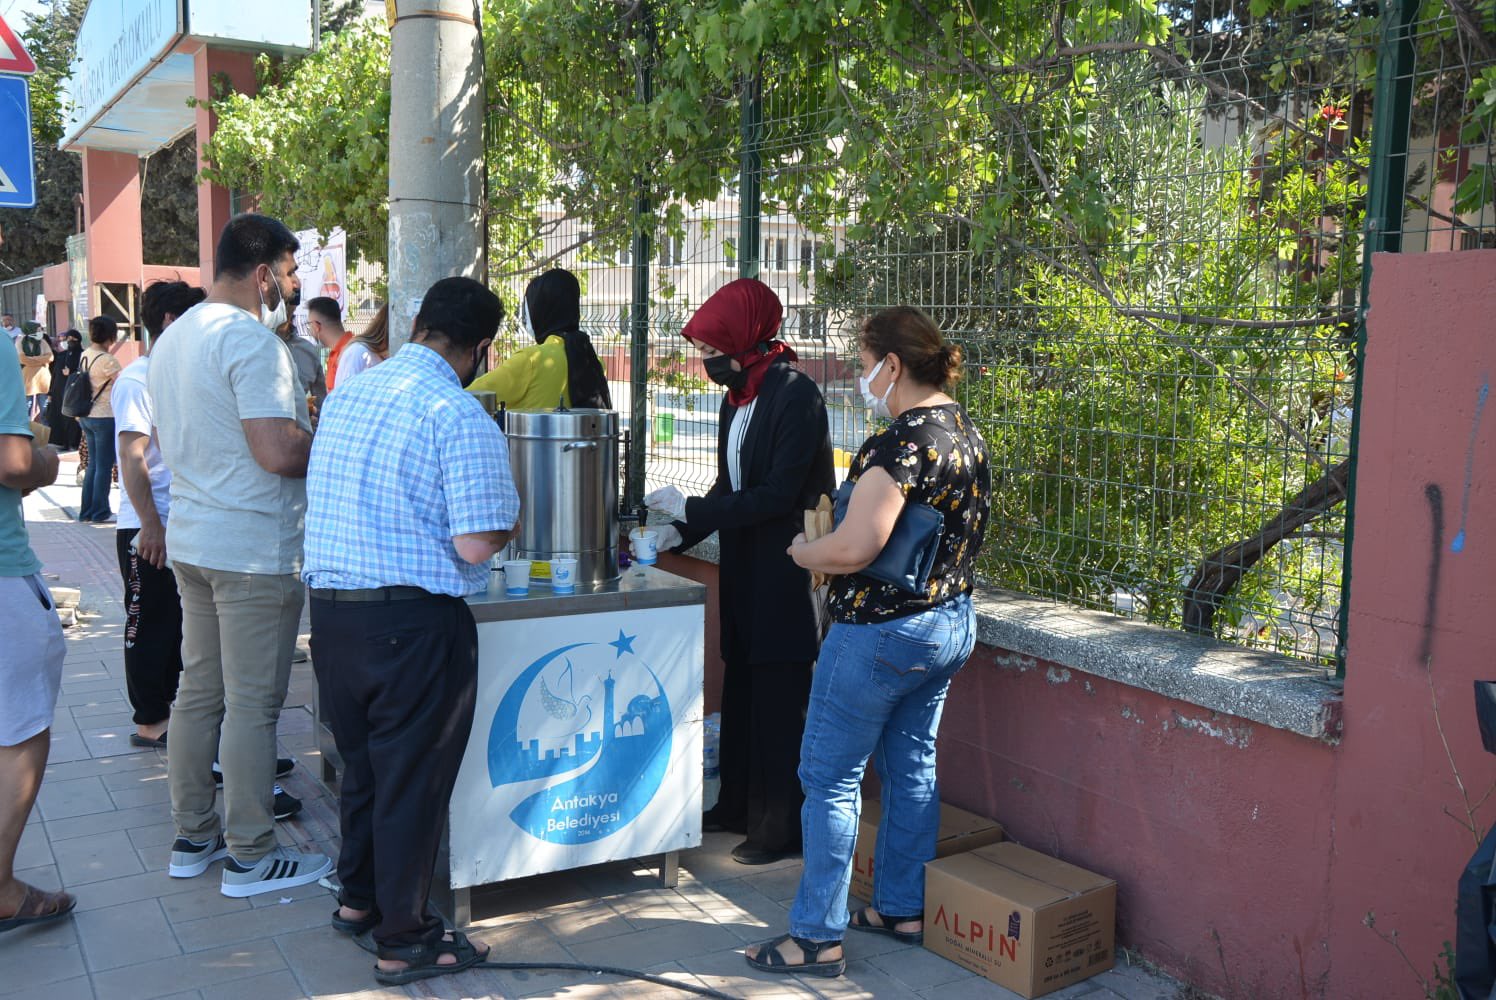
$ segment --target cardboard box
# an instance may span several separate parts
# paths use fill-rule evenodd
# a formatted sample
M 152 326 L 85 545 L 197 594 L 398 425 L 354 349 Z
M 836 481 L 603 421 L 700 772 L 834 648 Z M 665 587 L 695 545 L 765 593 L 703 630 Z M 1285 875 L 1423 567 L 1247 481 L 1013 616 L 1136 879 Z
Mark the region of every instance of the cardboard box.
M 1000 842 L 1004 839 L 1003 827 L 997 822 L 942 803 L 940 824 L 934 857 L 942 858 L 978 847 Z M 854 852 L 851 893 L 870 903 L 873 889 L 874 860 L 878 826 L 881 819 L 881 801 L 864 799 L 860 820 L 858 837 Z
M 1112 880 L 1007 841 L 934 861 L 926 865 L 925 947 L 1027 998 L 1039 997 L 1113 968 L 1115 960 L 1114 937 L 1116 883 Z

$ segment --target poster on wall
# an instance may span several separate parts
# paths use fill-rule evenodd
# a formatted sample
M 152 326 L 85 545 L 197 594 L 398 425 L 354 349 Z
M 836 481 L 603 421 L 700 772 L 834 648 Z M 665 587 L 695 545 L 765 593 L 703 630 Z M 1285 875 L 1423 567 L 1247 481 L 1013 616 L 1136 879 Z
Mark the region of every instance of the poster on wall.
M 696 605 L 570 616 L 563 619 L 480 623 L 480 680 L 474 722 L 450 809 L 451 885 L 459 888 L 698 846 L 701 841 L 703 609 Z
M 301 284 L 301 302 L 294 315 L 296 329 L 300 335 L 310 338 L 310 332 L 306 324 L 306 302 L 313 298 L 325 296 L 336 300 L 342 312 L 346 317 L 348 305 L 346 265 L 346 235 L 340 227 L 334 229 L 324 241 L 316 229 L 295 232 L 300 248 L 296 255 L 297 274 Z
M 66 238 L 66 253 L 69 269 L 72 315 L 72 327 L 81 330 L 91 315 L 89 287 L 87 269 L 86 234 L 75 234 Z

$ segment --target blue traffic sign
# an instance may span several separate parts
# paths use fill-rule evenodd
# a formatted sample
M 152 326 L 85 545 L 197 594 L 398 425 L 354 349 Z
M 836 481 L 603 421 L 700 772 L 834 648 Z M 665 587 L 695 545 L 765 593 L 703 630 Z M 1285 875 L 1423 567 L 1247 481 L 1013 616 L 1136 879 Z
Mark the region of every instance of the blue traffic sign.
M 0 208 L 32 208 L 35 204 L 35 189 L 33 143 L 28 82 L 24 77 L 0 76 Z

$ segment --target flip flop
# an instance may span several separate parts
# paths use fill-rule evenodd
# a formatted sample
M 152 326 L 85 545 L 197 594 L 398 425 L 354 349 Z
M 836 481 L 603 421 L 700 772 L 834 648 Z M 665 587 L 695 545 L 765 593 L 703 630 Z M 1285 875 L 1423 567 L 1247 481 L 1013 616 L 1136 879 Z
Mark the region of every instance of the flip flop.
M 921 944 L 923 939 L 923 931 L 902 932 L 895 929 L 897 924 L 923 920 L 923 914 L 911 916 L 893 916 L 885 915 L 871 907 L 867 907 L 852 914 L 849 924 L 851 928 L 862 931 L 884 934 L 906 943 Z M 881 923 L 875 924 L 870 921 L 869 914 L 875 914 Z
M 58 920 L 70 915 L 76 905 L 76 897 L 64 892 L 49 892 L 25 883 L 25 891 L 20 905 L 15 914 L 8 918 L 0 919 L 0 933 L 27 926 L 43 924 Z
M 385 970 L 375 965 L 375 978 L 381 985 L 398 986 L 425 979 L 457 973 L 473 967 L 487 958 L 488 952 L 479 953 L 463 933 L 452 930 L 452 940 L 443 939 L 433 944 L 422 944 L 393 948 L 380 948 L 377 953 L 380 959 L 405 961 L 406 968 L 396 970 Z M 446 954 L 455 955 L 456 961 L 451 964 L 439 964 L 439 957 Z
M 847 962 L 844 956 L 834 961 L 820 961 L 820 953 L 841 945 L 842 941 L 817 942 L 787 934 L 758 944 L 760 958 L 744 954 L 748 964 L 759 970 L 773 973 L 813 975 L 832 978 L 845 974 Z M 798 964 L 790 964 L 779 950 L 779 945 L 790 939 L 801 949 L 804 961 Z
M 130 733 L 129 741 L 132 746 L 141 748 L 154 749 L 167 749 L 167 734 L 163 733 L 160 738 L 153 738 L 137 733 Z

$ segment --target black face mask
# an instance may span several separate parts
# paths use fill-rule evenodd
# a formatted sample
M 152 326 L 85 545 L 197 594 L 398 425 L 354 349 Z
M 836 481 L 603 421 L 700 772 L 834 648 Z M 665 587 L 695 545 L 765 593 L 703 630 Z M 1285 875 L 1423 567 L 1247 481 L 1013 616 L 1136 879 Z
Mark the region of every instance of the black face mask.
M 733 359 L 726 355 L 717 355 L 703 359 L 703 363 L 707 376 L 714 382 L 730 390 L 740 389 L 745 385 L 749 373 L 743 369 L 736 369 L 732 367 Z

